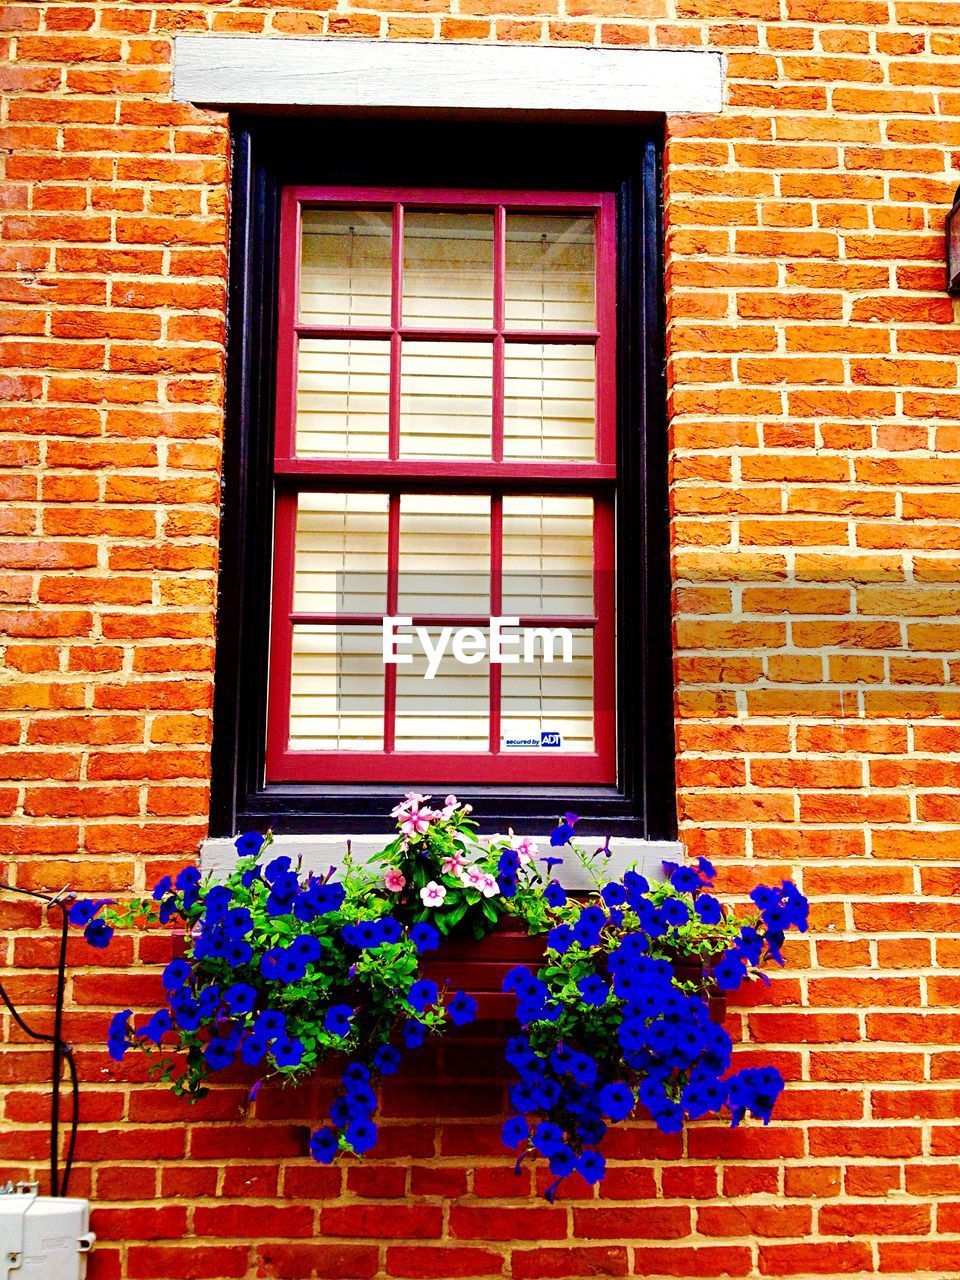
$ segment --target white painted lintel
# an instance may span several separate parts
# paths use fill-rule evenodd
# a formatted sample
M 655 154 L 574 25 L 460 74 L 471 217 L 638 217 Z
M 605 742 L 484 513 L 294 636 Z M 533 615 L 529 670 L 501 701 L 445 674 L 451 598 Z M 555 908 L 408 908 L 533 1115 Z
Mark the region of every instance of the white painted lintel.
M 174 100 L 221 108 L 277 108 L 367 112 L 387 111 L 507 114 L 534 117 L 624 120 L 657 114 L 716 113 L 723 108 L 722 56 L 710 51 L 365 40 L 361 39 L 178 35 L 174 41 Z

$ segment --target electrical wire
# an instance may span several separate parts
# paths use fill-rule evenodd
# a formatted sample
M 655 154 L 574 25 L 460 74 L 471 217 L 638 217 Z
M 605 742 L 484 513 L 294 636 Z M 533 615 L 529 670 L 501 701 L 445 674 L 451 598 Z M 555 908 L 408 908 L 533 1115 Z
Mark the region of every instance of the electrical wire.
M 67 906 L 61 899 L 62 893 L 52 896 L 0 882 L 0 889 L 37 899 L 61 911 L 61 924 L 57 968 L 57 981 L 54 1010 L 54 1031 L 52 1035 L 39 1032 L 30 1027 L 16 1008 L 4 986 L 0 981 L 0 997 L 18 1027 L 32 1040 L 52 1045 L 50 1140 L 50 1178 L 51 1194 L 57 1198 L 67 1195 L 74 1158 L 79 1118 L 79 1079 L 72 1047 L 63 1040 L 62 1031 L 66 973 L 66 951 L 68 936 Z M 71 1122 L 66 1154 L 61 1175 L 60 1164 L 60 1092 L 64 1061 L 66 1061 L 71 1081 Z

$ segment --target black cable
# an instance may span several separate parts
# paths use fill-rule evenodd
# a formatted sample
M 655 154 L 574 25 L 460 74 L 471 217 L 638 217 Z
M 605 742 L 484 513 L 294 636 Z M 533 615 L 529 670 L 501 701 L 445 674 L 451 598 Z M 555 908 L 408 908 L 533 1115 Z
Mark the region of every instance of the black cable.
M 62 1030 L 65 983 L 65 968 L 67 937 L 69 924 L 66 910 L 59 903 L 61 912 L 61 933 L 59 949 L 54 1021 L 52 1066 L 51 1071 L 52 1086 L 50 1148 L 50 1176 L 53 1195 L 63 1195 L 59 1180 L 60 1087 L 63 1065 L 63 1051 Z
M 50 1136 L 50 1172 L 51 1194 L 56 1197 L 66 1195 L 73 1164 L 79 1117 L 79 1080 L 72 1049 L 62 1038 L 62 1030 L 66 972 L 66 951 L 68 936 L 68 910 L 58 895 L 54 897 L 0 882 L 0 888 L 38 899 L 61 911 L 61 926 L 54 1014 L 54 1035 L 37 1032 L 29 1026 L 17 1010 L 7 992 L 0 981 L 0 997 L 19 1028 L 34 1041 L 51 1044 L 53 1048 Z M 59 1166 L 60 1144 L 60 1088 L 64 1059 L 70 1072 L 72 1109 L 70 1133 L 62 1177 Z

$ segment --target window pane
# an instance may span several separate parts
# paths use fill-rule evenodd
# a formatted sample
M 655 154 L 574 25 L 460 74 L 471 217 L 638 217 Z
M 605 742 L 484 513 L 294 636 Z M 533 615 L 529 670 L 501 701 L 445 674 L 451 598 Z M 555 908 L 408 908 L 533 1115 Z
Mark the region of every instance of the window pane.
M 506 342 L 504 359 L 504 454 L 507 459 L 592 460 L 596 454 L 595 353 L 593 346 L 579 345 L 522 344 Z
M 593 329 L 595 325 L 595 218 L 591 215 L 553 215 L 509 213 L 506 224 L 505 320 L 509 327 L 532 329 Z
M 388 502 L 386 494 L 301 493 L 298 498 L 293 611 L 300 613 L 383 613 L 386 605 Z
M 401 495 L 399 554 L 399 609 L 403 614 L 452 615 L 490 615 L 490 498 L 486 495 L 424 495 Z
M 401 370 L 400 453 L 405 458 L 420 456 L 438 458 L 487 458 L 491 457 L 492 407 L 492 346 L 487 343 L 435 342 L 408 341 L 403 344 Z
M 397 667 L 397 695 L 395 733 L 396 750 L 452 752 L 486 752 L 489 747 L 489 688 L 488 633 L 485 627 L 476 637 L 478 644 L 461 650 L 468 655 L 482 648 L 483 657 L 476 663 L 460 662 L 449 643 L 432 679 L 425 679 L 428 660 L 419 642 L 408 647 L 414 661 Z M 428 630 L 431 645 L 437 647 L 440 628 L 433 627 Z
M 298 357 L 296 451 L 298 456 L 386 457 L 388 452 L 390 359 L 389 342 L 338 338 L 321 340 L 305 338 L 299 342 Z
M 493 323 L 493 215 L 486 213 L 436 212 L 404 210 L 403 324 L 434 328 L 491 328 Z
M 593 500 L 587 497 L 506 495 L 503 500 L 503 613 L 508 616 L 547 616 L 592 615 L 594 611 L 594 523 Z
M 289 747 L 293 750 L 312 751 L 335 750 L 383 750 L 384 669 L 382 659 L 381 627 L 296 626 L 294 630 L 292 664 Z
M 300 319 L 310 324 L 371 326 L 389 324 L 391 312 L 391 256 L 392 216 L 390 211 L 307 209 L 303 212 L 300 279 Z
M 501 748 L 504 752 L 535 749 L 541 753 L 592 751 L 594 746 L 593 665 L 593 631 L 588 629 L 573 629 L 570 634 L 569 662 L 559 642 L 536 645 L 534 662 L 503 665 L 501 691 Z M 554 655 L 552 661 L 546 661 L 545 653 Z

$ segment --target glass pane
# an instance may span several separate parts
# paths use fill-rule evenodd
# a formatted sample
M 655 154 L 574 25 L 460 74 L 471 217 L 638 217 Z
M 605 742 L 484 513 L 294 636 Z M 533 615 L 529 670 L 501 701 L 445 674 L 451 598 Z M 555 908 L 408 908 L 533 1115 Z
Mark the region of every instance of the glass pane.
M 437 212 L 408 209 L 404 211 L 403 320 L 404 325 L 434 328 L 491 328 L 493 323 L 493 215 L 488 213 Z
M 300 276 L 300 319 L 310 324 L 371 326 L 389 324 L 391 312 L 391 264 L 392 216 L 389 211 L 359 210 L 307 209 L 303 211 Z
M 401 613 L 415 615 L 489 616 L 490 594 L 490 500 L 488 495 L 405 495 L 400 500 L 399 572 L 399 608 Z
M 382 659 L 382 636 L 380 627 L 296 626 L 293 641 L 289 745 L 291 749 L 307 751 L 338 750 L 383 750 L 384 669 Z
M 522 617 L 592 615 L 594 611 L 594 523 L 593 500 L 588 497 L 506 495 L 503 500 L 503 615 Z
M 504 357 L 504 454 L 507 459 L 592 460 L 596 452 L 596 425 L 595 352 L 593 346 L 577 345 L 522 344 L 506 342 Z
M 395 744 L 397 750 L 447 752 L 486 752 L 489 747 L 489 684 L 488 635 L 486 627 L 473 636 L 465 635 L 459 653 L 469 659 L 478 655 L 479 661 L 461 661 L 449 635 L 443 655 L 437 660 L 433 679 L 425 679 L 429 664 L 425 648 L 417 640 L 403 650 L 411 653 L 412 663 L 397 666 L 397 688 Z M 440 627 L 426 628 L 431 648 L 437 650 L 440 640 Z
M 301 493 L 298 498 L 295 552 L 294 611 L 300 613 L 383 613 L 386 605 L 388 502 L 386 494 Z
M 593 329 L 595 325 L 595 221 L 594 215 L 547 215 L 535 213 L 509 213 L 506 223 L 505 319 L 508 327 L 532 329 Z
M 407 341 L 403 344 L 401 367 L 400 450 L 402 457 L 487 458 L 491 457 L 492 391 L 492 345 L 485 343 Z
M 593 665 L 593 634 L 591 629 L 573 629 L 565 634 L 570 637 L 566 648 L 558 629 L 545 626 L 542 630 L 555 636 L 532 637 L 530 655 L 534 660 L 503 665 L 501 681 L 501 750 L 536 750 L 545 754 L 594 750 Z
M 296 450 L 298 456 L 387 457 L 389 442 L 389 394 L 390 372 L 389 342 L 340 338 L 322 339 L 305 339 L 300 340 L 298 354 Z

